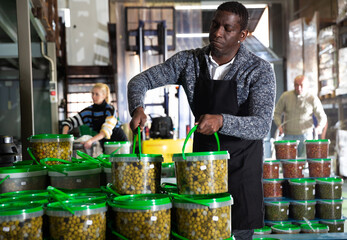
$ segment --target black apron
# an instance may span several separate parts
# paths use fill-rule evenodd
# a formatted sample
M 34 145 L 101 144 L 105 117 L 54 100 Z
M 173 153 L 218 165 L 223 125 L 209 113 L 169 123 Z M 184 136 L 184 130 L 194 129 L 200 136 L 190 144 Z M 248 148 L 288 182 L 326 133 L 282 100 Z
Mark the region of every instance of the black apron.
M 228 192 L 232 195 L 234 202 L 232 209 L 232 228 L 237 230 L 254 229 L 263 227 L 264 223 L 264 210 L 262 180 L 263 152 L 263 140 L 247 140 L 221 134 L 219 134 L 221 151 L 227 150 L 231 156 L 228 162 Z M 200 65 L 200 73 L 195 87 L 194 96 L 194 114 L 197 121 L 202 114 L 229 114 L 237 116 L 248 116 L 248 101 L 239 107 L 237 99 L 237 82 L 234 76 L 231 80 L 211 80 L 209 76 L 206 60 L 202 59 Z M 194 136 L 193 149 L 194 152 L 212 151 L 217 151 L 217 144 L 214 135 L 205 135 L 195 132 Z

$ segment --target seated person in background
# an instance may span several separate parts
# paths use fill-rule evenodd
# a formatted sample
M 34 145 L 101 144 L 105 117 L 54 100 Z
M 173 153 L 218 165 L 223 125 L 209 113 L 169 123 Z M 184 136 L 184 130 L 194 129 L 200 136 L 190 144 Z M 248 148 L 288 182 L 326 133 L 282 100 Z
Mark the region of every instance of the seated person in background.
M 313 140 L 313 128 L 314 130 L 313 114 L 316 118 L 317 122 L 317 126 L 314 128 L 317 135 L 321 134 L 327 123 L 327 118 L 320 100 L 317 95 L 309 92 L 306 85 L 305 76 L 299 74 L 294 81 L 294 90 L 284 92 L 277 103 L 274 112 L 274 121 L 278 128 L 280 136 L 284 133 L 283 140 L 300 140 L 298 148 L 298 157 L 305 157 L 304 144 L 304 140 Z M 284 120 L 282 124 L 282 115 L 284 115 Z
M 117 121 L 116 114 L 115 110 L 113 106 L 109 104 L 110 100 L 110 92 L 109 88 L 106 84 L 100 83 L 96 83 L 93 87 L 91 91 L 92 95 L 92 99 L 94 104 L 84 109 L 76 115 L 67 119 L 63 123 L 63 128 L 62 133 L 67 134 L 71 130 L 82 125 L 87 125 L 94 131 L 98 133 L 90 139 L 84 143 L 84 147 L 87 149 L 91 148 L 92 144 L 97 141 L 100 141 L 101 145 L 107 140 L 110 141 L 127 141 L 127 137 L 123 131 L 120 127 L 116 127 Z

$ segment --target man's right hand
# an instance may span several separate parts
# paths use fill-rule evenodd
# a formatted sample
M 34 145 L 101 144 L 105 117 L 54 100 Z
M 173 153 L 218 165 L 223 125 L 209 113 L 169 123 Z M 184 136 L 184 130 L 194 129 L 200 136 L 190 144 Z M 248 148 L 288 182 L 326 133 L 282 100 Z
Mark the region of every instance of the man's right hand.
M 144 113 L 144 109 L 141 107 L 139 107 L 134 110 L 132 118 L 130 122 L 130 126 L 131 130 L 135 133 L 137 133 L 137 128 L 140 127 L 140 130 L 143 131 L 145 124 L 147 120 L 147 115 Z
M 279 127 L 278 128 L 279 132 L 279 136 L 281 136 L 283 133 L 283 127 L 281 126 Z

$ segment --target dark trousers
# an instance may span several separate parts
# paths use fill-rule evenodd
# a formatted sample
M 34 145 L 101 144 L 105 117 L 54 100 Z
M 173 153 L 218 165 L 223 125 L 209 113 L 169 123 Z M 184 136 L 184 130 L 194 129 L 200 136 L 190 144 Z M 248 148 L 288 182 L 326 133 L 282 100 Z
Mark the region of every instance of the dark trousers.
M 235 240 L 252 240 L 253 234 L 254 234 L 254 230 L 233 230 L 233 235 Z

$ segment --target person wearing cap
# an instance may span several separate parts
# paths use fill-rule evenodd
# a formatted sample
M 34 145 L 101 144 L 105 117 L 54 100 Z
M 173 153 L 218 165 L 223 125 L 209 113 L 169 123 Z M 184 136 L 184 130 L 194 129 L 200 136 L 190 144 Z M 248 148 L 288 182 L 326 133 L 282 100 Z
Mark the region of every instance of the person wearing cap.
M 284 134 L 282 140 L 300 140 L 298 147 L 298 157 L 305 157 L 305 153 L 304 140 L 313 140 L 313 131 L 314 129 L 317 135 L 321 134 L 327 123 L 327 118 L 321 102 L 317 95 L 307 90 L 307 82 L 304 75 L 299 75 L 294 80 L 294 90 L 284 92 L 279 99 L 276 105 L 274 113 L 274 121 L 278 129 L 280 136 Z M 314 121 L 314 117 L 316 118 L 317 124 L 315 128 Z M 281 121 L 283 116 L 283 122 Z
M 232 195 L 234 202 L 232 209 L 232 228 L 234 237 L 238 240 L 251 239 L 255 229 L 264 227 L 264 207 L 262 181 L 263 151 L 263 140 L 269 132 L 272 120 L 275 97 L 275 78 L 273 70 L 269 63 L 249 51 L 243 44 L 247 36 L 248 12 L 243 4 L 236 2 L 224 2 L 216 10 L 210 26 L 209 38 L 210 44 L 205 47 L 178 52 L 163 63 L 152 67 L 132 78 L 128 84 L 128 97 L 129 111 L 131 115 L 130 127 L 134 132 L 139 127 L 143 129 L 147 119 L 144 109 L 144 98 L 147 90 L 171 84 L 182 85 L 185 91 L 198 128 L 194 134 L 193 151 L 198 152 L 215 151 L 218 147 L 213 133 L 217 132 L 220 140 L 221 150 L 229 152 L 230 156 L 228 163 L 228 192 Z

